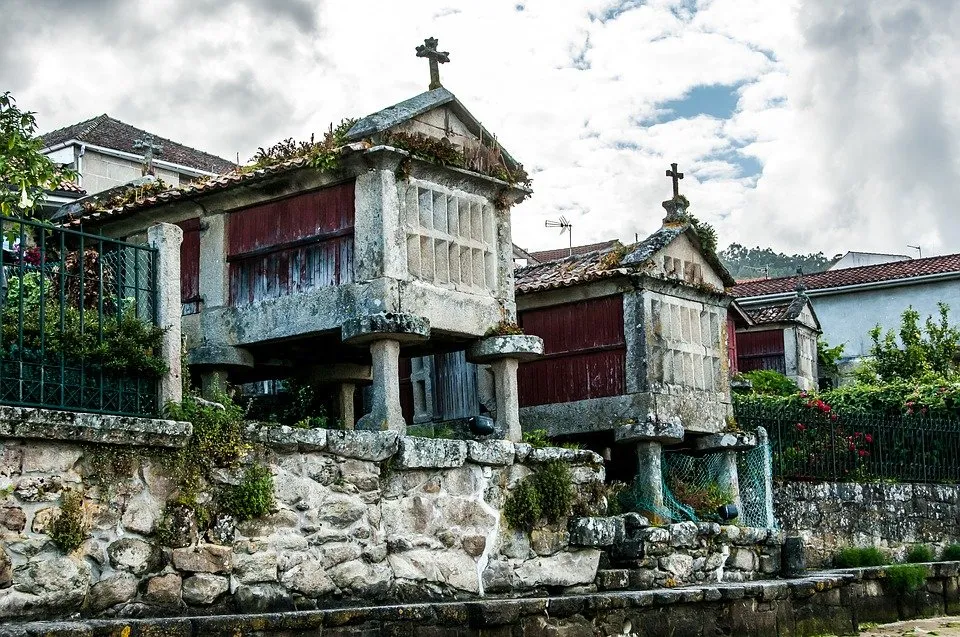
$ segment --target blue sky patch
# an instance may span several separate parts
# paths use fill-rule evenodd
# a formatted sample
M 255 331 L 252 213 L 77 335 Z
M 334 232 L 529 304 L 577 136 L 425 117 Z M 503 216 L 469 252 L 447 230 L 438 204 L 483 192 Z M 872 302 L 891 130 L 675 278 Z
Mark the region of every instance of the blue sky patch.
M 665 119 L 692 118 L 702 114 L 722 119 L 726 119 L 732 116 L 736 109 L 739 98 L 737 90 L 739 85 L 710 85 L 708 86 L 698 86 L 692 89 L 680 99 L 663 102 L 658 105 L 664 111 Z

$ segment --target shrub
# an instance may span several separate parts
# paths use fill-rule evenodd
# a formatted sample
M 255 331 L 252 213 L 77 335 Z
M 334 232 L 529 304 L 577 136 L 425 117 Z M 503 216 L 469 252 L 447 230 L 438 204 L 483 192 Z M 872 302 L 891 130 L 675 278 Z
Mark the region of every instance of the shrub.
M 241 521 L 266 515 L 274 504 L 273 493 L 273 475 L 267 467 L 259 464 L 255 464 L 247 468 L 241 481 L 238 485 L 231 487 L 226 495 L 224 504 L 228 512 Z
M 546 447 L 550 445 L 550 442 L 545 429 L 535 429 L 533 430 L 523 432 L 522 437 L 523 442 L 534 447 Z
M 512 528 L 528 531 L 532 531 L 542 514 L 539 495 L 531 481 L 524 479 L 516 485 L 512 492 L 507 496 L 504 506 L 504 514 L 508 525 Z
M 752 384 L 752 393 L 773 396 L 789 396 L 797 393 L 799 389 L 797 385 L 783 374 L 772 370 L 755 370 L 740 374 L 740 378 L 747 380 Z
M 934 561 L 934 553 L 930 546 L 921 544 L 911 546 L 906 555 L 905 562 L 910 563 L 921 563 Z
M 558 521 L 569 514 L 573 501 L 573 492 L 571 476 L 568 466 L 560 461 L 551 461 L 541 466 L 533 476 L 533 486 L 538 493 L 542 514 L 549 524 Z
M 882 552 L 878 549 L 873 547 L 868 547 L 862 548 L 852 547 L 843 549 L 836 554 L 833 559 L 834 566 L 841 568 L 868 567 L 869 566 L 881 566 L 889 564 L 889 558 Z
M 941 559 L 945 561 L 960 561 L 960 544 L 951 544 L 943 549 L 941 556 Z
M 899 594 L 903 594 L 915 592 L 919 590 L 926 584 L 927 572 L 926 567 L 916 564 L 904 564 L 889 567 L 886 571 L 886 577 L 890 587 Z
M 65 553 L 69 553 L 80 547 L 86 539 L 86 530 L 83 519 L 82 500 L 82 494 L 70 490 L 63 492 L 60 512 L 50 525 L 49 535 L 54 544 Z

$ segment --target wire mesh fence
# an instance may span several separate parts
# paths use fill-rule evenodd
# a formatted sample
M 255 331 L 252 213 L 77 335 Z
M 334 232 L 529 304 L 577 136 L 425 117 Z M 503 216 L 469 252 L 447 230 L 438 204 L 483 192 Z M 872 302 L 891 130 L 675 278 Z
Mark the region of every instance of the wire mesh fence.
M 0 404 L 31 406 L 131 415 L 149 415 L 157 412 L 157 379 L 166 367 L 158 351 L 163 332 L 157 327 L 156 249 L 51 226 L 37 221 L 0 216 L 0 236 L 3 242 L 0 282 Z
M 736 411 L 737 422 L 745 429 L 766 428 L 770 436 L 774 476 L 783 479 L 821 481 L 890 481 L 925 483 L 960 483 L 960 420 L 915 416 L 842 415 L 799 406 L 774 409 L 739 405 Z

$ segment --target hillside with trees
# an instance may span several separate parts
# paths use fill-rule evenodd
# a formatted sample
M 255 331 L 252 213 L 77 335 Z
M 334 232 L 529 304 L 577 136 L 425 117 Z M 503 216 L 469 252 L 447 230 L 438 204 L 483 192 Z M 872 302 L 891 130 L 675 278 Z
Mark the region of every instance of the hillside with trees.
M 811 273 L 824 271 L 837 261 L 841 254 L 829 259 L 822 252 L 790 255 L 773 251 L 772 249 L 756 247 L 749 248 L 737 243 L 733 243 L 717 254 L 734 279 L 752 279 L 766 276 L 772 278 L 796 274 L 798 266 L 802 268 L 804 273 Z

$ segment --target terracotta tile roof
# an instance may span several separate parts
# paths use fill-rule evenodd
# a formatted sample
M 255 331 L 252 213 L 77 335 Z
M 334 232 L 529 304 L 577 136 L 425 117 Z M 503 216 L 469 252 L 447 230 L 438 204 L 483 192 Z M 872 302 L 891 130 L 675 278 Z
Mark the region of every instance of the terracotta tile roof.
M 86 194 L 86 190 L 81 187 L 75 183 L 69 180 L 61 180 L 56 189 L 57 191 L 66 192 L 76 193 L 81 195 Z
M 814 290 L 900 280 L 930 275 L 960 272 L 960 254 L 947 255 L 835 270 L 804 275 L 803 282 L 807 290 Z M 797 282 L 797 276 L 792 276 L 746 282 L 741 283 L 730 289 L 733 296 L 742 298 L 793 292 Z
M 603 242 L 573 247 L 571 252 L 570 248 L 565 248 L 531 252 L 529 254 L 540 263 L 562 259 L 572 256 L 581 255 L 601 250 L 607 249 L 619 244 L 618 240 L 611 240 Z
M 604 268 L 603 257 L 622 246 L 617 240 L 601 244 L 607 247 L 582 254 L 576 254 L 564 258 L 517 269 L 515 273 L 515 285 L 517 294 L 561 288 L 573 285 L 623 275 L 629 271 L 625 268 Z
M 85 121 L 52 131 L 41 136 L 46 148 L 75 139 L 90 144 L 125 152 L 141 155 L 142 151 L 134 147 L 135 140 L 140 139 L 147 135 L 152 135 L 156 143 L 161 144 L 164 148 L 157 159 L 199 170 L 220 174 L 237 168 L 234 163 L 213 155 L 147 132 L 103 114 Z
M 769 305 L 757 306 L 743 308 L 755 324 L 775 323 L 793 321 L 798 318 L 809 301 L 808 297 L 799 295 L 790 302 Z

